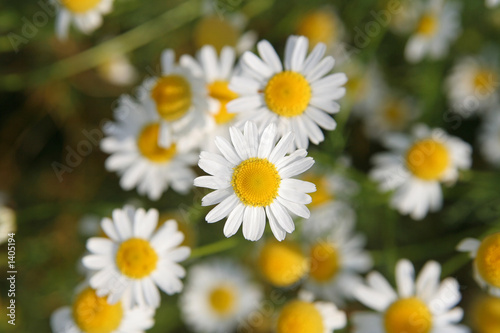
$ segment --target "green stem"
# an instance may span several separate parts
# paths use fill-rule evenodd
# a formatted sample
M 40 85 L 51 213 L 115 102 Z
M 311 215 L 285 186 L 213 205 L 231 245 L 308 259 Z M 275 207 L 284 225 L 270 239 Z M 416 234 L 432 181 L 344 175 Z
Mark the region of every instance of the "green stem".
M 200 247 L 194 249 L 191 254 L 190 259 L 194 259 L 214 254 L 228 250 L 236 246 L 238 242 L 236 238 L 229 238 L 223 240 Z

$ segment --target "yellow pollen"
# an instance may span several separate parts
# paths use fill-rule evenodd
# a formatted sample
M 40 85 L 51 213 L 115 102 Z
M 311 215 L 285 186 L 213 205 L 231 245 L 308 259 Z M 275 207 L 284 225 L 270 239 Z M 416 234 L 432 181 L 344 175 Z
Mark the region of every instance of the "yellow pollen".
M 387 310 L 385 314 L 384 321 L 385 331 L 388 333 L 429 333 L 432 328 L 432 315 L 427 306 L 422 301 L 417 298 L 408 298 L 395 301 Z
M 417 28 L 417 33 L 420 34 L 430 37 L 436 33 L 438 28 L 439 22 L 438 18 L 435 15 L 431 14 L 424 14 L 421 18 Z
M 76 324 L 82 332 L 91 333 L 109 333 L 114 331 L 119 327 L 123 317 L 123 308 L 121 302 L 112 305 L 108 304 L 106 297 L 98 297 L 94 289 L 86 288 L 77 296 L 72 308 L 73 317 Z
M 234 308 L 235 298 L 234 291 L 227 287 L 222 286 L 216 288 L 211 291 L 209 298 L 210 304 L 213 310 L 218 314 L 222 316 L 228 315 L 232 312 Z
M 308 266 L 307 259 L 302 252 L 300 248 L 297 244 L 287 241 L 279 242 L 276 240 L 270 240 L 265 243 L 262 249 L 259 256 L 258 262 L 261 272 L 266 279 L 275 286 L 282 287 L 292 285 L 301 279 L 308 271 Z
M 212 45 L 219 53 L 225 45 L 235 47 L 240 36 L 240 32 L 236 30 L 236 28 L 231 25 L 227 19 L 223 19 L 216 16 L 207 16 L 200 20 L 194 30 L 194 41 L 198 49 L 206 45 Z
M 495 287 L 500 288 L 500 233 L 496 233 L 487 237 L 482 241 L 477 253 L 475 260 L 476 265 L 479 273 L 484 280 L 491 285 Z
M 415 176 L 424 180 L 439 180 L 443 173 L 448 167 L 450 163 L 450 156 L 446 147 L 441 143 L 431 139 L 424 139 L 413 144 L 408 151 L 406 155 L 406 164 L 408 168 Z
M 474 85 L 475 89 L 479 91 L 480 93 L 488 95 L 493 93 L 497 89 L 499 85 L 499 78 L 495 73 L 490 70 L 486 69 L 478 70 L 474 78 Z
M 315 208 L 320 206 L 323 204 L 334 200 L 334 196 L 331 192 L 331 187 L 328 181 L 325 177 L 321 177 L 310 174 L 304 176 L 304 180 L 312 183 L 316 185 L 316 192 L 310 193 L 312 200 L 310 207 Z
M 249 158 L 238 165 L 234 170 L 231 183 L 234 191 L 243 204 L 250 206 L 262 206 L 262 207 L 270 205 L 278 195 L 278 191 L 281 181 L 281 179 L 275 165 L 270 162 L 266 159 L 256 158 Z
M 313 246 L 310 251 L 310 276 L 315 280 L 319 282 L 324 282 L 329 281 L 337 274 L 341 267 L 340 259 L 338 253 L 337 249 L 331 244 L 325 241 L 320 241 Z
M 123 242 L 118 249 L 116 256 L 116 262 L 117 266 L 121 272 L 128 277 L 135 279 L 140 279 L 149 275 L 156 269 L 158 258 L 157 254 L 148 241 L 138 238 L 132 238 Z
M 179 75 L 168 75 L 159 78 L 151 92 L 151 98 L 155 101 L 158 114 L 164 119 L 168 121 L 174 121 L 183 117 L 190 108 L 191 106 L 192 93 L 190 83 L 183 77 Z
M 84 13 L 95 8 L 102 1 L 100 0 L 61 0 L 62 5 L 68 9 L 70 11 L 74 13 Z
M 329 45 L 336 38 L 338 33 L 335 17 L 330 12 L 323 10 L 316 10 L 318 11 L 313 11 L 305 15 L 299 23 L 296 31 L 297 35 L 302 35 L 308 38 L 310 42 L 309 46 L 311 50 L 317 43 L 321 42 Z
M 235 117 L 236 113 L 229 113 L 227 110 L 227 103 L 239 96 L 228 88 L 229 83 L 226 81 L 215 81 L 208 85 L 208 92 L 210 97 L 217 99 L 220 103 L 220 108 L 218 112 L 214 114 L 214 118 L 217 124 L 224 124 L 230 121 Z
M 475 328 L 478 333 L 496 333 L 500 332 L 500 298 L 493 297 L 491 296 L 487 296 L 475 302 L 474 307 L 472 313 L 472 317 Z
M 285 305 L 279 314 L 277 325 L 277 333 L 324 333 L 324 328 L 323 319 L 321 314 L 315 306 L 312 303 L 296 300 Z
M 158 145 L 159 127 L 159 123 L 154 123 L 148 125 L 144 127 L 138 138 L 138 142 L 137 143 L 139 150 L 143 156 L 153 162 L 160 163 L 165 162 L 171 160 L 175 156 L 176 152 L 176 145 L 172 144 L 169 148 L 163 148 Z
M 281 116 L 288 117 L 300 116 L 307 109 L 312 94 L 310 85 L 304 76 L 299 73 L 291 71 L 285 71 L 277 74 L 272 77 L 267 84 L 264 90 L 264 96 L 266 104 L 270 110 Z

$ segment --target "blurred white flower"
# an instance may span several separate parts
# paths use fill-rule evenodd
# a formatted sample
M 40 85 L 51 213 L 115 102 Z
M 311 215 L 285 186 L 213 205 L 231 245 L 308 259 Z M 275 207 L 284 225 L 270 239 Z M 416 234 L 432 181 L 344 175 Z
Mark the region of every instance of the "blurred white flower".
M 100 76 L 112 84 L 120 86 L 125 86 L 129 85 L 133 83 L 138 79 L 138 75 L 137 71 L 133 66 L 125 55 L 121 54 L 118 54 L 113 56 L 98 67 L 97 69 Z
M 484 117 L 483 120 L 482 125 L 479 131 L 479 146 L 482 154 L 485 160 L 496 166 L 500 166 L 500 106 L 496 106 L 489 111 Z

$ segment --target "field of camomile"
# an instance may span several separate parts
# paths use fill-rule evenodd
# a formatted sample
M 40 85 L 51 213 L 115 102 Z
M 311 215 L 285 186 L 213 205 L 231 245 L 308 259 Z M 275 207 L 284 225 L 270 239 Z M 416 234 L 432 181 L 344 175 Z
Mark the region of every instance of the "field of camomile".
M 272 333 L 500 333 L 500 0 L 339 0 L 335 1 L 229 0 L 36 0 L 3 2 L 0 11 L 0 332 L 109 333 L 113 332 Z

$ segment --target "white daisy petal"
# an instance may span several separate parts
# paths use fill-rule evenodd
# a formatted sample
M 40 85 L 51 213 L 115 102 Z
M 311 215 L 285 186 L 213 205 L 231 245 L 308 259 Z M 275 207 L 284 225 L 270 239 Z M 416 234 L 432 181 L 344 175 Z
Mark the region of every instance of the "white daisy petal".
M 232 195 L 225 199 L 208 213 L 206 217 L 206 222 L 211 223 L 217 222 L 224 218 L 235 208 L 239 201 L 238 197 L 236 195 Z
M 295 230 L 295 226 L 292 219 L 288 213 L 285 210 L 282 205 L 276 202 L 274 202 L 269 206 L 280 227 L 288 233 L 291 233 Z
M 264 41 L 260 41 L 257 45 L 257 48 L 261 57 L 267 64 L 272 70 L 274 72 L 280 72 L 283 70 L 281 62 L 276 52 L 272 46 L 267 40 L 262 40 Z
M 396 280 L 398 289 L 398 293 L 401 298 L 407 298 L 413 296 L 415 291 L 414 276 L 414 268 L 410 261 L 406 260 L 400 260 L 396 267 Z
M 223 232 L 226 237 L 230 237 L 236 233 L 239 229 L 242 223 L 245 209 L 244 205 L 240 203 L 229 213 L 226 223 L 225 223 Z

